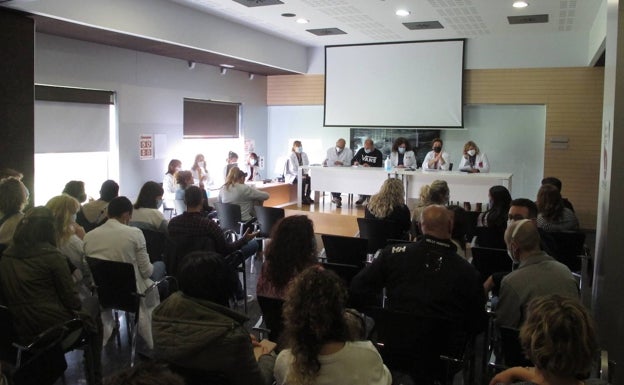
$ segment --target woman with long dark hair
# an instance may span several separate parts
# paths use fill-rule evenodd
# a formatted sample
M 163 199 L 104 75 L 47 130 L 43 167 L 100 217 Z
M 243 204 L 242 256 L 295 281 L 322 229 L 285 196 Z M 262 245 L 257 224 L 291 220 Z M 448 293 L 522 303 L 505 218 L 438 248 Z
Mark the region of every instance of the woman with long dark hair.
M 153 181 L 147 181 L 142 187 L 136 201 L 133 206 L 132 216 L 129 225 L 143 229 L 157 231 L 166 233 L 168 223 L 163 214 L 159 209 L 163 202 L 164 189 L 157 183 Z
M 503 186 L 498 185 L 496 186 L 492 186 L 489 190 L 489 209 L 485 212 L 479 215 L 477 222 L 477 226 L 482 227 L 486 227 L 498 229 L 503 231 L 506 229 L 509 209 L 512 200 L 508 189 Z
M 288 285 L 296 275 L 308 267 L 317 264 L 317 252 L 313 224 L 307 216 L 301 215 L 293 215 L 285 218 L 278 222 L 272 232 L 269 243 L 265 251 L 265 259 L 257 284 L 257 294 L 261 296 L 283 299 Z
M 536 204 L 538 209 L 537 226 L 545 231 L 555 232 L 558 231 L 574 231 L 579 229 L 579 222 L 574 212 L 565 206 L 559 190 L 555 185 L 546 184 L 541 186 L 538 192 Z
M 285 329 L 284 334 L 286 338 L 288 349 L 282 350 L 277 358 L 274 371 L 275 378 L 278 385 L 323 385 L 327 384 L 356 385 L 364 384 L 371 385 L 391 385 L 392 378 L 380 355 L 370 341 L 350 341 L 348 326 L 344 316 L 347 297 L 347 291 L 342 281 L 334 272 L 317 267 L 310 267 L 301 273 L 293 282 L 288 291 L 283 310 Z

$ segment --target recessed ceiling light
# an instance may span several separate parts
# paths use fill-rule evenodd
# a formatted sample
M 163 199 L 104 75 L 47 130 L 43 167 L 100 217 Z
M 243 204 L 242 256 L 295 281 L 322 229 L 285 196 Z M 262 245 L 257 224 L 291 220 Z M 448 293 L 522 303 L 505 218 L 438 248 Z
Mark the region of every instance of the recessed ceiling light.
M 404 17 L 409 16 L 411 12 L 407 10 L 403 9 L 400 9 L 395 12 L 395 13 L 397 16 Z
M 284 13 L 282 14 L 281 15 L 281 16 L 289 18 L 294 17 L 297 15 L 293 13 Z
M 226 64 L 220 64 L 220 67 L 228 68 L 232 68 L 236 67 L 234 65 Z
M 517 0 L 513 2 L 513 7 L 516 8 L 525 8 L 529 5 L 528 2 L 521 0 Z
M 295 21 L 300 24 L 305 24 L 309 23 L 309 20 L 302 18 L 300 18 Z

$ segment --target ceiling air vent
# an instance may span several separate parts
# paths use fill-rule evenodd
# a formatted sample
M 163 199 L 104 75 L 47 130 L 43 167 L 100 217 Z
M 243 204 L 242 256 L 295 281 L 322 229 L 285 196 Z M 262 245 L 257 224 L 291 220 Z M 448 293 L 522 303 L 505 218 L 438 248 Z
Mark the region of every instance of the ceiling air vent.
M 404 26 L 410 30 L 421 30 L 438 29 L 442 29 L 444 28 L 440 22 L 438 21 L 424 21 L 422 22 L 411 22 L 403 23 Z
M 538 15 L 534 15 L 516 16 L 507 16 L 509 24 L 522 24 L 543 23 L 547 23 L 549 18 L 548 19 L 548 14 L 542 14 Z
M 308 29 L 307 31 L 315 35 L 319 36 L 323 36 L 338 35 L 345 34 L 347 33 L 338 28 L 321 28 L 319 29 Z
M 245 6 L 250 7 L 258 7 L 263 6 L 276 5 L 283 4 L 283 2 L 279 0 L 232 0 L 234 1 Z

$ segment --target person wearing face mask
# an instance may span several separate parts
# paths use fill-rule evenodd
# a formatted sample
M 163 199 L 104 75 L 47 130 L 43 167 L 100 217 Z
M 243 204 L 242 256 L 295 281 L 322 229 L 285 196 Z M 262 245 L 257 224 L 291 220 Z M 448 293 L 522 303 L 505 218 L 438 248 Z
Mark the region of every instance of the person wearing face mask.
M 249 174 L 247 181 L 261 181 L 262 179 L 259 170 L 259 161 L 257 153 L 251 152 L 249 155 L 247 162 L 248 172 L 248 176 Z
M 422 167 L 423 171 L 431 171 L 438 170 L 445 171 L 449 170 L 450 162 L 449 164 L 450 158 L 448 153 L 442 151 L 443 141 L 439 138 L 435 138 L 432 143 L 432 151 L 428 152 L 424 159 Z
M 159 209 L 163 202 L 163 189 L 158 183 L 151 181 L 147 181 L 142 187 L 135 203 L 133 213 L 129 225 L 135 227 L 142 229 L 162 232 L 166 234 L 168 222 L 165 219 L 163 214 Z
M 193 165 L 191 169 L 194 181 L 194 185 L 198 186 L 203 190 L 208 186 L 212 185 L 212 181 L 206 168 L 205 158 L 203 154 L 197 154 Z
M 417 165 L 416 158 L 414 153 L 411 149 L 411 146 L 409 142 L 406 138 L 400 137 L 394 141 L 391 152 L 390 157 L 393 167 L 402 168 L 411 168 L 416 169 Z
M 163 179 L 163 183 L 162 184 L 164 192 L 163 196 L 165 208 L 175 208 L 174 204 L 176 192 L 179 188 L 177 183 L 175 174 L 181 170 L 182 164 L 180 160 L 176 159 L 172 159 L 168 165 L 168 169 Z
M 481 152 L 478 146 L 472 141 L 468 141 L 464 146 L 463 151 L 463 155 L 460 162 L 460 171 L 471 173 L 486 173 L 490 171 L 489 162 L 486 154 Z
M 345 139 L 341 138 L 337 140 L 335 147 L 328 148 L 325 161 L 323 163 L 324 166 L 329 167 L 347 167 L 351 165 L 351 160 L 353 157 L 353 153 L 351 149 L 346 147 L 346 143 Z M 342 203 L 341 192 L 332 192 L 332 202 L 335 203 L 337 208 L 341 207 Z
M 301 141 L 295 140 L 291 149 L 291 153 L 286 168 L 286 173 L 293 184 L 297 183 L 297 177 L 299 166 L 308 166 L 309 162 L 307 154 L 303 150 Z M 302 191 L 302 203 L 308 205 L 315 203 L 311 198 L 311 179 L 306 170 L 303 170 L 301 187 Z
M 529 219 L 524 219 L 510 224 L 505 233 L 505 240 L 510 258 L 519 264 L 518 268 L 504 277 L 501 284 L 499 300 L 496 309 L 496 316 L 495 321 L 497 326 L 502 327 L 519 328 L 525 317 L 524 310 L 527 304 L 534 298 L 546 295 L 555 294 L 578 299 L 579 291 L 575 280 L 571 272 L 567 267 L 544 252 L 540 248 L 540 237 L 535 223 Z
M 383 163 L 383 155 L 380 150 L 375 148 L 373 140 L 369 138 L 367 138 L 364 143 L 364 147 L 359 149 L 351 161 L 352 166 L 373 167 L 382 167 Z M 356 201 L 356 205 L 361 205 L 371 197 L 368 195 L 360 195 L 358 200 Z

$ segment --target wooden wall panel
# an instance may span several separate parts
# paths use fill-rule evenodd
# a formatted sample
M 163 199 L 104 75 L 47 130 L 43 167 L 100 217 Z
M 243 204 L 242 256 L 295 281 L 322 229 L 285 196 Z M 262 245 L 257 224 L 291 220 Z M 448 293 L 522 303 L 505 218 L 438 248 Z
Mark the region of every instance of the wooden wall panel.
M 581 68 L 507 69 L 466 70 L 464 78 L 465 104 L 546 104 L 546 141 L 543 176 L 558 176 L 563 181 L 563 195 L 573 203 L 583 228 L 595 229 L 601 149 L 603 83 L 604 75 L 603 68 Z M 324 95 L 324 75 L 293 75 L 291 76 L 269 76 L 268 81 L 267 99 L 269 105 L 323 105 Z M 554 136 L 568 137 L 568 149 L 554 149 L 548 140 Z

